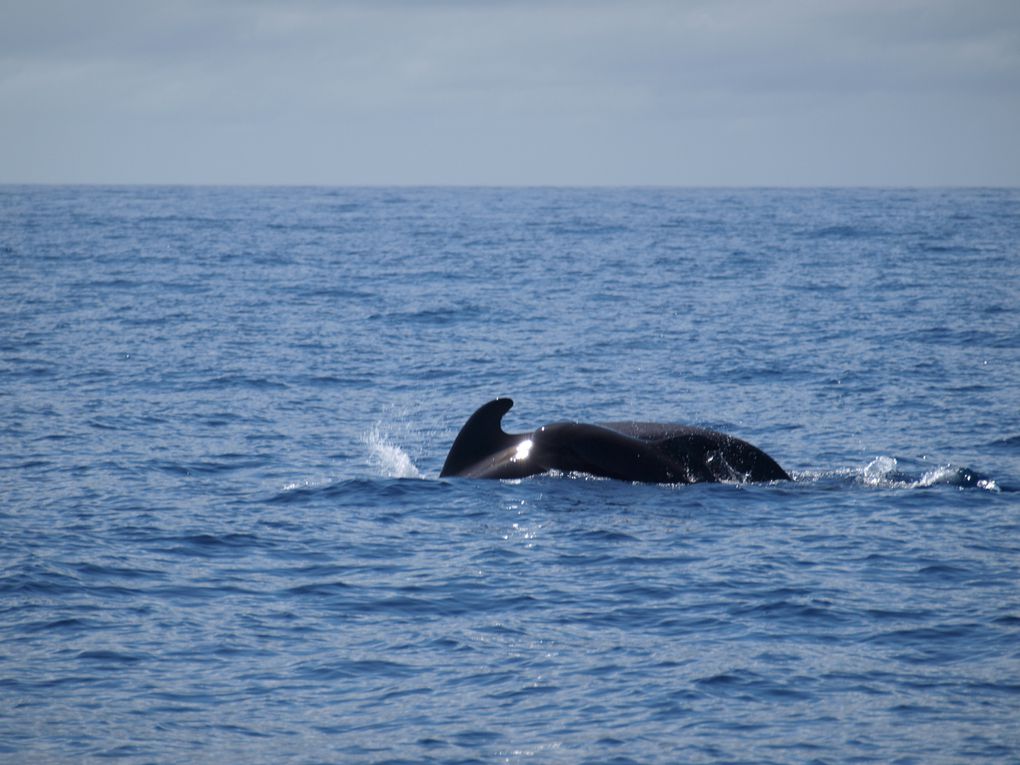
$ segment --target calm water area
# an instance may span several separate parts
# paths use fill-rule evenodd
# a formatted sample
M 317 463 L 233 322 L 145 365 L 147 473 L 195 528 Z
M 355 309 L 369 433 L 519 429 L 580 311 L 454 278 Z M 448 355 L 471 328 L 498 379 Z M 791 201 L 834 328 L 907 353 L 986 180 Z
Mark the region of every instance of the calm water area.
M 1020 763 L 1020 189 L 724 189 L 0 187 L 0 762 L 249 763 Z M 515 398 L 504 425 L 519 432 L 553 420 L 682 422 L 732 433 L 768 451 L 795 479 L 771 484 L 642 485 L 571 474 L 491 481 L 437 477 L 453 438 L 474 409 L 498 395 Z

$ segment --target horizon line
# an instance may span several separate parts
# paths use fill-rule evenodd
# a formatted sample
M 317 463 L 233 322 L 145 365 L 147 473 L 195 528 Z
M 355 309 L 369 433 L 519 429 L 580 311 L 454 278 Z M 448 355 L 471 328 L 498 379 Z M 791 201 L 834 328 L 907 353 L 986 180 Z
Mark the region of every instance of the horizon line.
M 380 189 L 511 189 L 610 190 L 615 189 L 680 190 L 926 190 L 1020 190 L 1020 184 L 991 183 L 981 184 L 911 184 L 859 183 L 837 184 L 829 183 L 807 184 L 765 184 L 753 183 L 743 184 L 597 183 L 417 183 L 413 182 L 379 183 L 221 182 L 170 182 L 34 181 L 0 181 L 0 188 L 25 187 L 48 188 L 194 188 L 217 189 Z

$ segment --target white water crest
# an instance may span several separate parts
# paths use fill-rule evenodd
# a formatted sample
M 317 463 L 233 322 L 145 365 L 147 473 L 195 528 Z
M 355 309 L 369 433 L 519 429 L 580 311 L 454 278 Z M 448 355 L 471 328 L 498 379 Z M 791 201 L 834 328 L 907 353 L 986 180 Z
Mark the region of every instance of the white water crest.
M 894 480 L 897 470 L 898 463 L 896 459 L 888 456 L 878 456 L 867 465 L 861 473 L 860 478 L 865 485 L 880 487 L 896 486 L 903 483 Z
M 414 464 L 410 456 L 405 450 L 389 441 L 388 437 L 381 432 L 377 425 L 365 436 L 364 440 L 369 449 L 369 457 L 372 463 L 383 476 L 390 478 L 423 478 L 422 473 Z
M 896 458 L 880 454 L 863 467 L 850 467 L 833 470 L 820 470 L 796 471 L 791 474 L 795 482 L 806 483 L 815 483 L 834 480 L 848 484 L 883 489 L 917 489 L 943 485 L 964 489 L 975 488 L 996 493 L 1003 491 L 995 480 L 970 469 L 949 464 L 938 466 L 921 473 L 902 467 Z
M 979 475 L 969 469 L 948 465 L 939 466 L 925 472 L 919 477 L 912 476 L 900 470 L 898 462 L 895 458 L 887 456 L 878 456 L 867 465 L 860 474 L 860 480 L 867 485 L 886 488 L 925 488 L 937 485 L 948 485 L 962 488 L 973 487 L 994 492 L 1001 491 L 994 480 Z

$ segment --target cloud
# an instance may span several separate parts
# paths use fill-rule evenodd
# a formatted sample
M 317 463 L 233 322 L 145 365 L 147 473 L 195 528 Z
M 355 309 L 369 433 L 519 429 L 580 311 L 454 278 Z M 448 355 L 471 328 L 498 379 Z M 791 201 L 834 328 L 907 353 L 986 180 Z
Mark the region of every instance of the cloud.
M 919 0 L 808 2 L 804 0 L 695 0 L 446 2 L 272 0 L 155 2 L 38 0 L 0 4 L 0 163 L 11 180 L 112 180 L 265 182 L 818 183 L 1020 182 L 1020 157 L 1004 131 L 1020 127 L 1020 3 Z

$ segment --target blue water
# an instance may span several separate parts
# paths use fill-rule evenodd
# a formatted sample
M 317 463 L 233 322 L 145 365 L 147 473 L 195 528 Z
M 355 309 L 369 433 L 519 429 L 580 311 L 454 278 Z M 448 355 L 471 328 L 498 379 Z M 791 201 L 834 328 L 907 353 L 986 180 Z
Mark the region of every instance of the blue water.
M 312 189 L 0 187 L 0 760 L 7 762 L 190 762 L 879 763 L 1020 762 L 1020 190 Z M 726 431 L 762 447 L 796 477 L 790 484 L 654 486 L 562 475 L 507 482 L 436 478 L 453 437 L 473 409 L 499 394 L 516 399 L 505 426 L 519 432 L 556 419 L 677 421 Z

